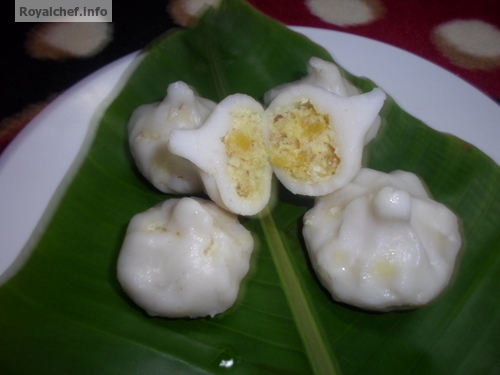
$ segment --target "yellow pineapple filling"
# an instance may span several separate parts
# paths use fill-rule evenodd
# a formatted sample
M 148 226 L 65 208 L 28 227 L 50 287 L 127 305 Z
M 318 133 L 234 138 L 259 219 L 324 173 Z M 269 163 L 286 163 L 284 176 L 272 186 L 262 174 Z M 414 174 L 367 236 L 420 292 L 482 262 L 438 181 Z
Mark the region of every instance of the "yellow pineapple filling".
M 270 134 L 270 147 L 269 151 L 271 163 L 275 166 L 286 170 L 292 178 L 310 183 L 318 183 L 329 179 L 336 171 L 341 160 L 336 152 L 334 131 L 330 125 L 330 115 L 318 112 L 312 103 L 307 98 L 289 105 L 280 107 L 273 111 L 273 122 Z
M 227 172 L 236 189 L 238 195 L 243 198 L 254 199 L 258 199 L 263 193 L 268 166 L 268 156 L 265 149 L 262 125 L 262 115 L 257 111 L 249 109 L 238 109 L 231 114 L 232 120 L 232 124 L 226 135 L 222 138 L 226 148 L 226 153 L 228 157 Z
M 389 260 L 378 260 L 373 266 L 373 273 L 381 279 L 385 281 L 389 281 L 393 279 L 396 277 L 398 270 L 395 264 L 391 263 Z

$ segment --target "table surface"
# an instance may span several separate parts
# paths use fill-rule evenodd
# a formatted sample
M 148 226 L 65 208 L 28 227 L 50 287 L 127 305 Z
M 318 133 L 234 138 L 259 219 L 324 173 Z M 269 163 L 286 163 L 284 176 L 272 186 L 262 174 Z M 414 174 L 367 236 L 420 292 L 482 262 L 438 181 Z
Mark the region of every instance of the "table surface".
M 446 69 L 475 86 L 500 103 L 500 0 L 444 0 L 440 1 L 418 0 L 248 0 L 251 4 L 264 13 L 286 24 L 324 28 L 360 35 L 399 47 L 429 60 Z M 29 46 L 29 42 L 40 28 L 48 24 L 14 23 L 10 37 L 14 39 L 8 54 L 2 58 L 2 81 L 4 96 L 0 110 L 0 152 L 4 150 L 21 129 L 48 103 L 71 86 L 98 69 L 119 58 L 144 47 L 152 40 L 173 27 L 178 27 L 182 21 L 172 9 L 168 1 L 143 0 L 140 7 L 130 2 L 113 2 L 113 21 L 109 26 L 112 31 L 111 38 L 101 51 L 90 57 L 76 56 L 62 60 L 42 58 L 33 53 Z M 178 0 L 179 6 L 185 5 L 188 0 Z

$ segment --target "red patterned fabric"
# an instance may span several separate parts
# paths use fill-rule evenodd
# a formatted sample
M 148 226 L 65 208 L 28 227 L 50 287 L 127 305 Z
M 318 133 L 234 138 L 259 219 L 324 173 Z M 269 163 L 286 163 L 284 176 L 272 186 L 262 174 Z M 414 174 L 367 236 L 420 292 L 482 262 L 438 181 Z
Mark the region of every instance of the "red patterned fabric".
M 381 17 L 369 23 L 349 26 L 338 26 L 324 21 L 312 14 L 306 0 L 248 0 L 251 4 L 267 15 L 289 25 L 310 26 L 341 31 L 359 35 L 384 42 L 416 54 L 441 66 L 467 81 L 494 98 L 500 98 L 500 56 L 497 57 L 496 66 L 487 69 L 465 68 L 458 66 L 442 53 L 432 41 L 432 35 L 436 27 L 446 22 L 456 20 L 481 20 L 495 27 L 500 33 L 500 0 L 393 0 L 365 1 L 366 4 L 378 4 L 381 8 Z M 333 3 L 347 1 L 324 0 Z

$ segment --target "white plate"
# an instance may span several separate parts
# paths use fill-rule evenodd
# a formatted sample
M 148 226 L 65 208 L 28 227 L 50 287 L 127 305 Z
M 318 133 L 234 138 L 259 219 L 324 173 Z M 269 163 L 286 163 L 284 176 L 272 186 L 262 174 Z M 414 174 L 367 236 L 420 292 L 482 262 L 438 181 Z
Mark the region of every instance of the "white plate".
M 21 255 L 21 248 L 29 248 L 43 228 L 37 227 L 43 213 L 49 211 L 57 201 L 54 197 L 75 170 L 91 139 L 98 119 L 103 110 L 107 106 L 134 63 L 135 54 L 125 57 L 93 74 L 73 87 L 49 106 L 27 126 L 0 156 L 0 276 L 0 282 L 10 276 L 22 263 L 25 253 Z M 338 63 L 355 75 L 369 77 L 398 101 L 405 110 L 437 130 L 453 134 L 477 146 L 500 164 L 500 147 L 496 146 L 500 138 L 500 106 L 472 86 L 445 70 L 423 59 L 397 48 L 370 39 L 334 31 L 302 27 L 292 27 L 327 49 Z

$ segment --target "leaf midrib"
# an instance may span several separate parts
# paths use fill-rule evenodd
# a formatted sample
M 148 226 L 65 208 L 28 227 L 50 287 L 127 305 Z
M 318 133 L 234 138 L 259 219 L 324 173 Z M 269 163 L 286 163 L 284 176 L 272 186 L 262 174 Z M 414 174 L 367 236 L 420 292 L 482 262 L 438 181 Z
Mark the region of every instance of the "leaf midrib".
M 320 374 L 331 375 L 340 374 L 339 367 L 333 352 L 322 334 L 322 328 L 319 320 L 315 315 L 311 305 L 311 301 L 308 299 L 296 270 L 293 265 L 287 250 L 269 209 L 266 209 L 266 214 L 260 221 L 265 236 L 268 242 L 271 254 L 281 280 L 284 292 L 293 315 L 301 338 L 315 374 Z

